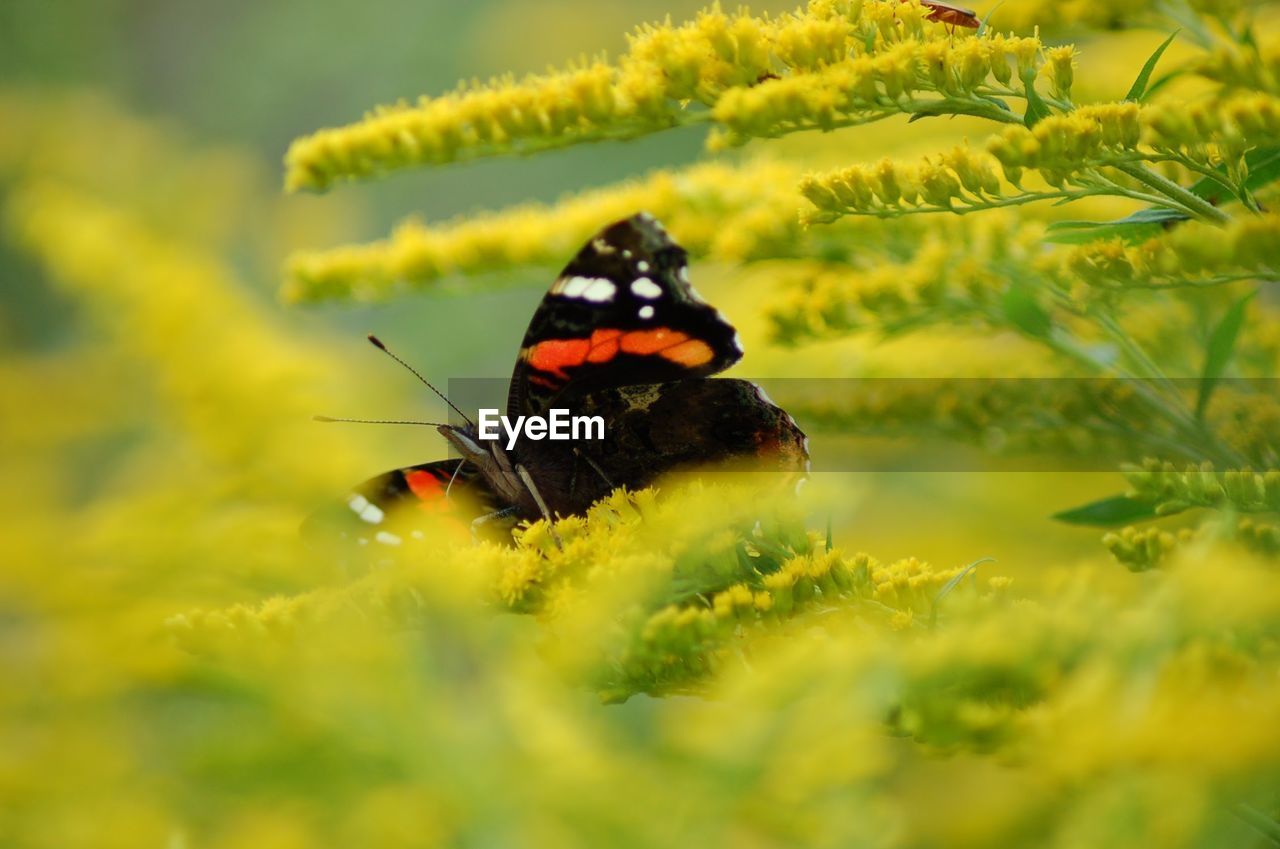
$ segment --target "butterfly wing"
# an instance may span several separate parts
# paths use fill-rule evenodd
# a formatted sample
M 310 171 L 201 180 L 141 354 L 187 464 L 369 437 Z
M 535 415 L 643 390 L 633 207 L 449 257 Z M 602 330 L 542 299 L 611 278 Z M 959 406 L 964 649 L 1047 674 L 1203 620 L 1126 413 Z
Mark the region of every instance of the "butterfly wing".
M 393 470 L 365 481 L 349 494 L 344 504 L 322 510 L 310 518 L 303 529 L 311 540 L 346 540 L 357 546 L 398 547 L 410 541 L 434 538 L 440 525 L 451 528 L 455 536 L 466 539 L 473 520 L 501 510 L 501 503 L 483 477 L 469 464 L 453 458 Z
M 534 443 L 524 458 L 536 480 L 557 500 L 550 508 L 562 514 L 580 513 L 618 486 L 636 489 L 651 485 L 668 473 L 701 470 L 783 472 L 785 480 L 795 480 L 807 473 L 809 462 L 807 439 L 792 417 L 774 403 L 751 381 L 724 378 L 685 380 L 598 390 L 579 400 L 582 413 L 601 416 L 605 422 L 603 440 L 578 442 L 575 448 L 554 449 L 546 442 Z
M 742 350 L 734 327 L 715 309 L 702 300 L 688 283 L 687 254 L 651 215 L 641 213 L 607 226 L 587 243 L 559 275 L 536 310 L 521 345 L 511 384 L 508 415 L 544 415 L 552 406 L 569 406 L 589 392 L 616 387 L 701 377 L 722 371 L 740 359 Z

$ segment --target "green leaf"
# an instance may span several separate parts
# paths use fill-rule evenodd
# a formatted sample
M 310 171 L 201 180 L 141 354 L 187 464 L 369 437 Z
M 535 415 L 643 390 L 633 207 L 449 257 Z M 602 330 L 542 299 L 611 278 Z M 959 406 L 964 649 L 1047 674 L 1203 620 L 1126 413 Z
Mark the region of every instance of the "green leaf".
M 1069 524 L 1096 527 L 1111 527 L 1124 525 L 1156 518 L 1155 504 L 1121 495 L 1117 495 L 1053 514 L 1053 519 Z
M 1124 99 L 1128 101 L 1142 102 L 1146 96 L 1148 83 L 1153 72 L 1162 55 L 1176 37 L 1180 30 L 1175 30 L 1149 57 Z
M 1034 83 L 1034 76 L 1023 76 L 1027 104 L 1024 116 L 1024 124 L 1028 129 L 1045 118 L 1050 117 L 1051 113 L 1049 108 L 1035 88 Z
M 1186 220 L 1190 217 L 1184 213 L 1160 207 L 1142 209 L 1124 218 L 1108 222 L 1076 221 L 1053 222 L 1046 229 L 1046 241 L 1059 244 L 1081 244 L 1100 239 L 1118 237 L 1129 243 L 1138 243 L 1158 235 L 1174 223 Z
M 1051 317 L 1034 297 L 1027 286 L 1014 284 L 1006 291 L 1002 300 L 1002 308 L 1005 318 L 1014 326 L 1029 336 L 1036 338 L 1047 338 L 1052 328 Z
M 1230 361 L 1239 333 L 1244 321 L 1248 305 L 1258 291 L 1254 290 L 1238 300 L 1231 306 L 1212 332 L 1208 344 L 1200 382 L 1196 408 L 1196 417 L 1202 420 L 1213 391 Z
M 1046 230 L 1046 241 L 1059 244 L 1081 244 L 1098 239 L 1118 237 L 1130 243 L 1138 243 L 1159 234 L 1164 230 L 1189 218 L 1186 214 L 1161 207 L 1150 207 L 1111 222 L 1065 221 L 1052 223 Z M 1265 147 L 1252 149 L 1244 157 L 1247 174 L 1244 184 L 1245 191 L 1252 192 L 1280 179 L 1280 147 Z M 1216 205 L 1239 200 L 1220 180 L 1205 175 L 1188 188 L 1192 193 Z M 1225 169 L 1220 165 L 1216 171 L 1225 177 Z

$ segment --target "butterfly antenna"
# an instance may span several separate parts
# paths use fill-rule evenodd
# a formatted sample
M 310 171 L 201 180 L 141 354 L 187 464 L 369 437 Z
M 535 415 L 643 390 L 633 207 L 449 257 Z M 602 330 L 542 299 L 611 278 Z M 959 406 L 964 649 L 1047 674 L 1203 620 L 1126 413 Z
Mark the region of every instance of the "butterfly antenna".
M 416 369 L 389 349 L 377 336 L 370 333 L 367 337 L 370 343 L 390 357 L 406 369 L 464 419 L 470 426 L 475 427 L 475 423 L 444 394 L 432 384 Z
M 329 423 L 353 423 L 376 424 L 410 425 L 440 427 L 448 426 L 443 423 L 415 420 L 379 420 L 333 417 L 321 415 L 314 415 L 313 420 L 318 422 Z

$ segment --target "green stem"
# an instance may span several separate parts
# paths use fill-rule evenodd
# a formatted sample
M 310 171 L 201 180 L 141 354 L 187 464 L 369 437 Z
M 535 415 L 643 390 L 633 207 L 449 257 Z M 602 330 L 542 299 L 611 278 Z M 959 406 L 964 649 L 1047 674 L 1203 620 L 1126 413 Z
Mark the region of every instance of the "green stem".
M 1168 205 L 1167 199 L 1162 196 L 1139 192 L 1108 182 L 1076 190 L 1061 190 L 1049 192 L 1031 192 L 1021 195 L 971 203 L 966 200 L 964 206 L 935 206 L 894 209 L 855 210 L 848 208 L 838 212 L 826 212 L 809 217 L 810 223 L 828 223 L 844 216 L 874 216 L 882 218 L 898 218 L 906 215 L 948 213 L 959 215 L 992 209 L 1012 207 L 1045 200 L 1072 200 L 1093 196 L 1119 196 L 1156 205 Z
M 1230 222 L 1230 216 L 1176 183 L 1137 163 L 1115 163 L 1113 167 L 1170 199 L 1196 217 L 1217 224 L 1225 224 Z

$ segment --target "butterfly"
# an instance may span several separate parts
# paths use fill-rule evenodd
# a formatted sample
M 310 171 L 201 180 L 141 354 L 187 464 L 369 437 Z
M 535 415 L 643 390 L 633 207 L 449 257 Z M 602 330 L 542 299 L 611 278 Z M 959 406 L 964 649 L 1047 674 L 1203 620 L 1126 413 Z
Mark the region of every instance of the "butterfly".
M 448 516 L 509 541 L 509 528 L 518 521 L 580 514 L 616 488 L 643 489 L 670 472 L 709 467 L 774 471 L 801 478 L 808 469 L 808 440 L 793 419 L 751 381 L 711 377 L 739 361 L 743 351 L 736 329 L 689 284 L 687 254 L 650 214 L 640 213 L 607 226 L 588 241 L 554 281 L 533 314 L 516 356 L 505 414 L 509 421 L 546 419 L 557 410 L 601 421 L 603 432 L 593 439 L 534 438 L 528 429 L 509 441 L 505 432 L 495 439 L 457 408 L 466 423 L 437 426 L 458 457 L 393 470 L 363 483 L 346 500 L 346 517 L 355 541 L 399 545 L 404 522 L 389 524 L 390 516 Z

